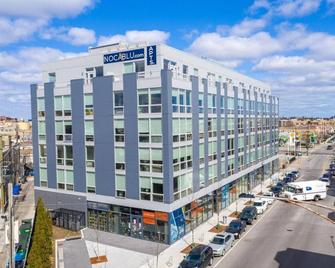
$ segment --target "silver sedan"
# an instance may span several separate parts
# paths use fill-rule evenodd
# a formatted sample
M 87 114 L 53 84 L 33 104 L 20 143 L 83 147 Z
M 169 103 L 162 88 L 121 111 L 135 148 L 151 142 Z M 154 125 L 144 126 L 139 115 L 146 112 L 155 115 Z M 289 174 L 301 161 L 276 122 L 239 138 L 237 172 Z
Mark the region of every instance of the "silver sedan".
M 233 245 L 233 243 L 235 239 L 233 234 L 224 232 L 225 233 L 218 234 L 210 241 L 209 245 L 213 250 L 213 255 L 216 256 L 223 256 Z

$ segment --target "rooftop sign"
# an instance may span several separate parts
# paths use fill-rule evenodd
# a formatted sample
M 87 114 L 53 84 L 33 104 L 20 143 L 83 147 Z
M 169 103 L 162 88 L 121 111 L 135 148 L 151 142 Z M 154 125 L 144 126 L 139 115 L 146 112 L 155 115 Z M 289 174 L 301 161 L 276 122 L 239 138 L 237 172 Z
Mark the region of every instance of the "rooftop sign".
M 144 53 L 144 48 L 140 48 L 142 49 L 128 50 L 130 51 L 118 52 L 109 54 L 105 54 L 103 57 L 104 61 L 104 64 L 119 62 L 134 60 L 139 59 L 143 59 L 145 54 Z

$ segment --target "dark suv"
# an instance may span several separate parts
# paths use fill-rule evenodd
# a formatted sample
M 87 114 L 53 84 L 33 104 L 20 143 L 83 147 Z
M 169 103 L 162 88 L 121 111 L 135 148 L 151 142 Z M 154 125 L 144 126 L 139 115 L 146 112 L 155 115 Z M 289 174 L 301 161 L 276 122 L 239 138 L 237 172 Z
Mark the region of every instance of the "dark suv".
M 246 227 L 246 223 L 244 221 L 238 220 L 232 220 L 229 225 L 227 229 L 226 228 L 226 232 L 234 234 L 235 238 L 237 238 L 237 240 L 244 231 L 245 231 Z
M 190 252 L 180 264 L 178 267 L 181 268 L 196 268 L 194 267 L 200 268 L 204 268 L 208 266 L 208 265 L 212 265 L 213 261 L 213 251 L 211 247 L 204 245 L 197 245 L 197 246 L 190 251 Z
M 244 221 L 248 224 L 252 224 L 253 222 L 253 220 L 257 219 L 257 211 L 256 207 L 252 206 L 248 206 L 243 209 L 240 215 L 240 220 Z

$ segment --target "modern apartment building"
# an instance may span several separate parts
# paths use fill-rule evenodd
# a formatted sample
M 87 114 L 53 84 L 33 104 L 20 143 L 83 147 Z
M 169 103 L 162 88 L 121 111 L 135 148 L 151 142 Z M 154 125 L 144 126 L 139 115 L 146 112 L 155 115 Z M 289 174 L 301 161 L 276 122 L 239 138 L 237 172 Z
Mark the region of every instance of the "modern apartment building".
M 51 63 L 46 66 L 43 73 L 44 84 L 31 86 L 35 184 L 36 199 L 41 196 L 52 213 L 54 223 L 65 228 L 76 229 L 86 226 L 104 231 L 171 244 L 213 215 L 217 211 L 227 206 L 236 199 L 239 193 L 246 192 L 278 170 L 278 122 L 279 100 L 271 94 L 270 87 L 266 84 L 226 68 L 216 63 L 161 44 L 147 46 L 146 44 L 113 44 L 89 49 L 87 55 Z

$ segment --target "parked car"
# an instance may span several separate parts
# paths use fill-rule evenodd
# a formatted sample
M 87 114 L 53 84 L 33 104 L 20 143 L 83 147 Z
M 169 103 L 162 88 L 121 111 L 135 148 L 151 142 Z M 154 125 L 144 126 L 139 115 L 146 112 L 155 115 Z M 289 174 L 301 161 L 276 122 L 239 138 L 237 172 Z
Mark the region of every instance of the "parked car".
M 229 225 L 226 230 L 227 233 L 232 233 L 237 240 L 243 232 L 245 232 L 246 227 L 246 223 L 244 221 L 240 220 L 232 220 L 229 224 Z
M 265 192 L 261 198 L 267 202 L 269 204 L 267 205 L 272 205 L 274 201 L 275 195 L 273 192 Z
M 215 236 L 210 242 L 208 245 L 209 246 L 213 249 L 213 255 L 216 256 L 223 256 L 233 245 L 233 243 L 235 239 L 233 234 L 224 232 Z
M 213 250 L 210 246 L 204 245 L 197 245 L 196 247 L 192 249 L 189 253 L 180 264 L 178 268 L 204 268 L 208 266 L 208 265 L 212 265 L 213 261 Z
M 280 182 L 277 182 L 276 186 L 282 188 L 284 188 L 285 184 L 286 185 L 283 181 L 278 181 Z
M 332 150 L 333 149 L 332 145 L 328 145 L 327 148 L 327 150 Z
M 253 206 L 256 207 L 257 211 L 257 214 L 263 214 L 267 208 L 267 201 L 262 199 L 258 199 L 253 202 Z
M 252 206 L 248 206 L 243 209 L 240 215 L 240 220 L 245 221 L 247 225 L 248 224 L 252 224 L 253 222 L 253 220 L 257 219 L 257 211 L 256 207 Z
M 331 186 L 330 185 L 330 178 L 326 177 L 321 177 L 320 180 L 321 181 L 325 182 L 327 187 Z
M 295 178 L 294 180 L 293 174 L 292 176 L 288 176 L 284 177 L 283 182 L 286 184 L 292 182 L 294 182 Z
M 279 196 L 282 192 L 283 191 L 283 187 L 277 186 L 273 186 L 272 188 L 271 186 L 271 191 L 274 195 L 275 197 L 279 197 Z
M 241 193 L 240 195 L 239 193 L 239 198 L 255 198 L 255 195 L 251 193 Z
M 294 170 L 289 173 L 295 176 L 295 180 L 296 179 L 300 177 L 300 172 L 298 170 Z

